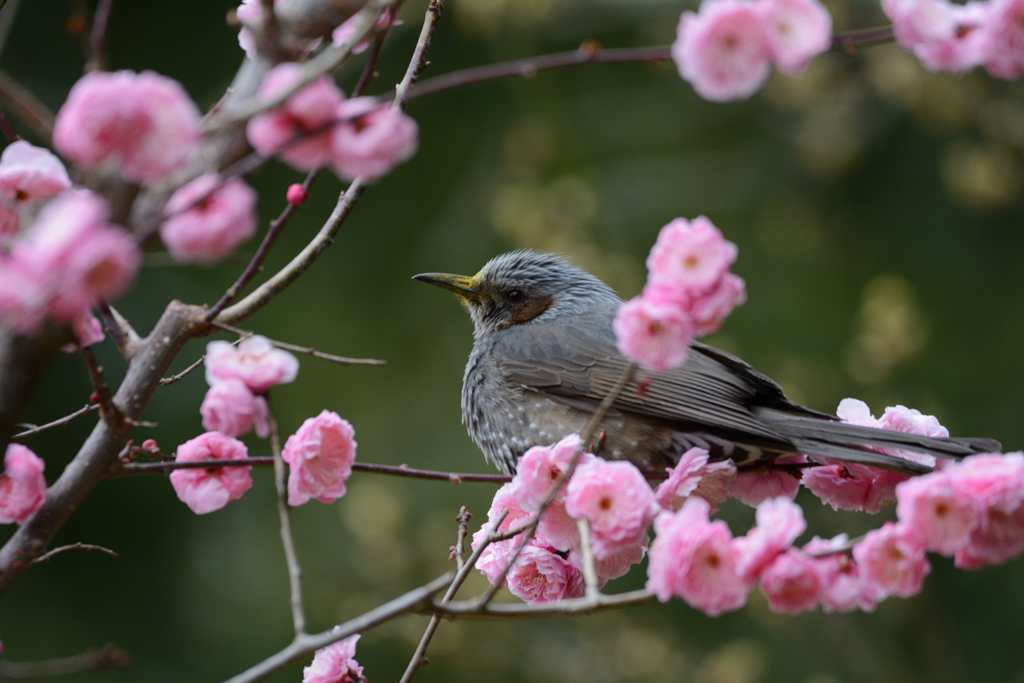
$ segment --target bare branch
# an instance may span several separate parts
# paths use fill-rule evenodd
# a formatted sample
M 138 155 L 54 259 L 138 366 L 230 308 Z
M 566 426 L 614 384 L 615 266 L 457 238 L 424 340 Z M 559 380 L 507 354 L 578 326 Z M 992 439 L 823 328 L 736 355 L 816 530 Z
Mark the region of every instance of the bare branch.
M 386 361 L 373 359 L 360 359 L 343 357 L 319 351 L 311 347 L 303 347 L 271 339 L 267 340 L 275 347 L 344 365 L 366 365 L 381 366 L 386 365 Z M 238 335 L 243 338 L 255 334 L 252 332 L 218 322 L 212 322 L 212 326 Z
M 363 632 L 403 614 L 415 611 L 419 612 L 428 611 L 432 595 L 452 582 L 452 574 L 448 573 L 425 585 L 415 589 L 389 602 L 344 623 L 333 629 L 317 634 L 301 636 L 279 652 L 231 679 L 226 683 L 255 683 L 263 680 L 286 667 L 309 657 L 316 650 L 355 634 Z
M 77 542 L 77 543 L 58 547 L 47 552 L 32 560 L 32 564 L 39 564 L 43 562 L 48 562 L 51 557 L 66 551 L 79 549 L 89 551 L 96 550 L 110 555 L 115 558 L 121 556 L 116 552 L 102 546 Z
M 131 662 L 129 655 L 114 644 L 107 644 L 102 649 L 68 657 L 35 662 L 12 662 L 0 659 L 0 680 L 15 680 L 45 677 L 89 671 L 112 669 L 127 669 Z
M 97 6 L 93 16 L 92 26 L 89 39 L 89 53 L 86 66 L 86 72 L 107 70 L 107 62 L 105 54 L 106 34 L 112 7 L 114 0 L 98 0 Z
M 469 573 L 475 566 L 477 560 L 485 549 L 492 543 L 492 536 L 501 525 L 510 512 L 507 508 L 492 525 L 484 541 L 477 547 L 463 566 L 458 571 L 448 588 L 440 604 L 445 605 L 449 603 L 462 585 Z M 399 683 L 408 683 L 416 672 L 420 668 L 426 663 L 424 656 L 427 648 L 440 622 L 440 615 L 435 613 L 432 617 Z
M 288 202 L 286 206 L 275 220 L 271 222 L 262 242 L 250 262 L 236 281 L 210 310 L 207 314 L 207 321 L 213 321 L 222 310 L 229 305 L 257 274 L 261 270 L 262 264 L 281 231 L 298 208 L 298 205 Z M 303 188 L 308 191 L 320 172 L 321 168 L 315 168 L 308 173 L 302 184 Z
M 430 480 L 445 481 L 456 484 L 466 481 L 499 484 L 510 481 L 511 477 L 500 475 L 446 472 L 415 469 L 402 465 L 398 466 L 355 462 L 352 470 L 371 473 Z M 263 467 L 273 465 L 273 458 L 268 456 L 237 459 L 177 462 L 173 460 L 141 463 L 125 463 L 108 476 L 118 476 L 130 474 L 155 473 L 166 473 L 177 469 L 198 468 L 213 468 L 239 466 Z
M 577 520 L 577 526 L 580 536 L 580 545 L 583 563 L 582 571 L 584 577 L 586 593 L 586 597 L 593 599 L 600 594 L 599 582 L 594 563 L 594 558 L 591 540 L 590 525 L 588 520 L 583 517 Z
M 278 497 L 278 507 L 282 538 L 290 583 L 290 605 L 292 610 L 294 631 L 296 639 L 306 634 L 305 628 L 306 622 L 304 613 L 301 588 L 302 570 L 299 564 L 292 534 L 288 501 L 287 473 L 281 452 L 280 434 L 277 421 L 272 411 L 269 411 L 268 419 L 270 430 L 270 439 L 273 456 L 276 486 Z
M 76 418 L 99 409 L 99 404 L 95 403 L 91 403 L 78 410 L 55 421 L 39 426 L 34 426 L 31 428 L 15 434 L 10 438 L 13 440 L 18 440 L 26 438 L 56 427 L 62 426 L 69 423 Z
M 29 127 L 36 136 L 46 145 L 50 144 L 55 118 L 53 112 L 29 90 L 16 81 L 4 71 L 0 69 L 0 102 L 5 110 L 13 114 Z
M 640 604 L 650 601 L 655 596 L 648 590 L 636 590 L 614 595 L 598 594 L 594 597 L 576 598 L 537 604 L 515 603 L 485 603 L 479 598 L 447 603 L 435 601 L 428 611 L 452 617 L 464 618 L 468 617 L 499 618 L 554 616 L 569 616 Z
M 105 300 L 100 300 L 99 308 L 104 321 L 105 328 L 124 358 L 129 361 L 136 351 L 141 339 L 130 323 L 114 308 Z
M 172 301 L 130 362 L 126 376 L 111 401 L 123 419 L 99 421 L 75 457 L 48 490 L 46 501 L 7 541 L 0 550 L 0 595 L 6 592 L 22 574 L 33 559 L 41 554 L 59 529 L 94 486 L 119 464 L 117 454 L 158 385 L 160 378 L 187 340 L 204 333 L 208 329 L 203 322 L 204 309 Z

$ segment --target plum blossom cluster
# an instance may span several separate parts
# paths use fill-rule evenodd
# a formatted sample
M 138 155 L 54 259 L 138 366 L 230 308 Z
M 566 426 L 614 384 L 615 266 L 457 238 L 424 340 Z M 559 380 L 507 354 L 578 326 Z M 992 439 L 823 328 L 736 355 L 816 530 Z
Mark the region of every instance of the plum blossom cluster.
M 102 330 L 90 311 L 97 300 L 114 298 L 126 290 L 141 264 L 141 254 L 135 242 L 124 229 L 108 222 L 109 210 L 105 200 L 88 190 L 70 189 L 57 190 L 66 178 L 66 172 L 53 155 L 43 150 L 21 148 L 31 154 L 31 162 L 19 165 L 23 188 L 12 193 L 25 212 L 31 204 L 53 197 L 39 207 L 33 220 L 5 236 L 7 250 L 0 252 L 0 327 L 23 333 L 34 332 L 45 318 L 73 326 L 80 344 L 87 345 L 102 339 Z M 0 158 L 0 194 L 3 187 L 4 161 Z M 13 186 L 18 183 L 12 172 L 7 176 Z
M 549 496 L 553 498 L 541 517 L 532 537 L 525 530 L 512 538 L 487 545 L 478 559 L 476 567 L 496 585 L 520 545 L 525 544 L 505 578 L 509 591 L 526 602 L 537 603 L 582 596 L 585 590 L 582 550 L 577 520 L 584 519 L 590 525 L 596 574 L 600 585 L 624 575 L 630 567 L 643 559 L 648 543 L 647 529 L 659 509 L 652 491 L 641 473 L 629 462 L 609 462 L 581 450 L 579 435 L 570 435 L 552 447 L 532 447 L 520 460 L 517 475 L 497 492 L 488 515 L 488 522 L 473 537 L 473 549 L 483 543 L 489 531 L 498 534 L 526 526 L 534 519 Z M 575 457 L 577 461 L 572 477 L 553 492 L 555 482 L 561 480 Z M 500 526 L 492 528 L 505 511 L 509 511 Z
M 225 340 L 208 343 L 205 361 L 206 377 L 210 387 L 200 408 L 206 433 L 179 447 L 176 461 L 184 462 L 208 459 L 239 459 L 248 457 L 246 446 L 236 438 L 254 430 L 258 437 L 265 438 L 269 433 L 269 409 L 265 395 L 272 386 L 295 381 L 299 365 L 293 354 L 277 348 L 265 337 L 253 335 L 243 339 L 236 347 Z M 314 498 L 328 504 L 343 496 L 355 457 L 356 445 L 352 426 L 333 412 L 325 410 L 319 415 L 306 420 L 295 434 L 289 437 L 281 455 L 289 465 L 288 504 L 295 506 L 303 504 Z M 245 465 L 210 469 L 178 469 L 170 477 L 178 497 L 199 515 L 213 511 L 240 497 L 251 486 L 250 467 Z
M 0 478 L 0 524 L 23 523 L 45 502 L 47 489 L 44 474 L 45 462 L 24 445 L 13 443 L 8 445 L 4 460 L 4 468 Z
M 356 644 L 361 635 L 355 634 L 316 651 L 312 663 L 303 669 L 303 676 L 302 683 L 359 683 L 366 680 L 362 675 L 363 667 L 355 660 Z M 334 627 L 337 632 L 341 627 Z
M 242 339 L 236 346 L 221 339 L 208 343 L 205 361 L 206 379 L 210 387 L 200 408 L 204 428 L 233 437 L 242 436 L 254 428 L 258 437 L 265 438 L 269 433 L 267 401 L 263 395 L 274 385 L 293 382 L 296 377 L 299 365 L 295 356 L 286 351 L 274 348 L 268 339 L 258 334 Z
M 402 112 L 387 105 L 381 106 L 375 98 L 361 97 L 346 99 L 343 93 L 329 77 L 322 76 L 297 91 L 281 106 L 253 117 L 247 125 L 248 140 L 255 150 L 267 156 L 275 155 L 297 170 L 307 171 L 328 164 L 341 179 L 353 180 L 357 177 L 374 180 L 388 173 L 397 165 L 414 155 L 418 147 L 418 126 L 414 120 Z M 302 79 L 303 67 L 296 63 L 282 63 L 266 74 L 257 95 L 267 101 L 295 87 Z
M 976 455 L 932 473 L 901 482 L 896 488 L 898 522 L 887 522 L 853 544 L 843 535 L 827 540 L 816 537 L 799 549 L 792 544 L 806 529 L 801 509 L 786 497 L 766 500 L 757 507 L 756 524 L 744 537 L 734 538 L 723 521 L 709 519 L 710 503 L 698 497 L 689 498 L 678 512 L 663 511 L 654 521 L 656 540 L 651 544 L 647 586 L 662 602 L 676 596 L 712 616 L 742 607 L 754 586 L 760 586 L 774 612 L 796 613 L 821 607 L 827 612 L 872 611 L 877 603 L 891 596 L 908 597 L 918 593 L 930 568 L 927 551 L 953 557 L 957 567 L 972 569 L 1004 562 L 1024 552 L 1024 453 Z
M 647 260 L 648 279 L 642 294 L 621 306 L 613 323 L 619 351 L 648 370 L 665 371 L 684 363 L 693 337 L 714 333 L 733 309 L 745 301 L 745 285 L 743 279 L 728 271 L 738 253 L 736 245 L 724 239 L 720 231 L 703 215 L 690 221 L 679 217 L 662 228 Z
M 703 0 L 697 13 L 686 11 L 681 15 L 671 53 L 682 78 L 690 83 L 698 94 L 707 100 L 720 101 L 746 99 L 759 90 L 768 78 L 773 63 L 786 74 L 799 74 L 805 69 L 810 59 L 828 49 L 831 44 L 832 17 L 818 0 Z
M 994 76 L 1006 79 L 1016 78 L 1024 74 L 1024 3 L 1019 0 L 1007 0 L 971 1 L 963 4 L 953 3 L 946 0 L 883 0 L 882 9 L 892 22 L 896 39 L 906 49 L 913 52 L 929 70 L 962 73 L 982 65 Z

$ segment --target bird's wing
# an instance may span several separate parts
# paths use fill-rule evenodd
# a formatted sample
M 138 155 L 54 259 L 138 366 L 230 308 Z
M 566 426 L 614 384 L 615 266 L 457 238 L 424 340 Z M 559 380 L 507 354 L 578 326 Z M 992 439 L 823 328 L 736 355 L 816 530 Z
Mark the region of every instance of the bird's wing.
M 786 443 L 785 439 L 752 414 L 749 407 L 754 400 L 806 412 L 788 401 L 774 382 L 753 370 L 739 359 L 701 344 L 694 344 L 684 366 L 672 371 L 632 380 L 612 405 L 615 410 L 653 417 L 680 424 L 680 430 L 693 429 L 694 425 L 748 435 L 770 443 Z M 617 350 L 610 330 L 584 323 L 579 325 L 534 325 L 509 328 L 495 342 L 492 351 L 507 380 L 592 412 L 617 383 L 629 364 Z

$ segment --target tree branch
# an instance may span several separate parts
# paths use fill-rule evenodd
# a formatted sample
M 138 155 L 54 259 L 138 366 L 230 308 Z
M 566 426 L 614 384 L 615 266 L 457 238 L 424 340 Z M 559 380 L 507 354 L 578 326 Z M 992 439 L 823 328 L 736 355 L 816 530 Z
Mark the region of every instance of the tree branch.
M 270 430 L 270 439 L 274 465 L 275 481 L 278 497 L 278 507 L 280 523 L 280 533 L 283 543 L 290 584 L 290 601 L 295 637 L 299 638 L 306 634 L 305 628 L 306 622 L 304 613 L 301 586 L 302 570 L 299 564 L 292 534 L 288 501 L 287 473 L 282 456 L 278 424 L 272 411 L 268 411 L 268 419 Z
M 42 553 L 58 530 L 91 490 L 118 462 L 118 452 L 158 385 L 160 378 L 187 340 L 204 333 L 208 329 L 203 322 L 204 309 L 175 302 L 169 305 L 149 336 L 141 342 L 139 350 L 130 363 L 125 377 L 112 401 L 122 419 L 99 421 L 75 457 L 48 491 L 46 501 L 8 540 L 0 550 L 0 596 L 7 591 L 36 557 Z
M 335 629 L 312 635 L 304 635 L 296 639 L 287 647 L 246 671 L 229 679 L 228 683 L 255 683 L 264 679 L 292 664 L 306 659 L 317 650 L 352 635 L 363 632 L 405 613 L 425 611 L 431 603 L 432 595 L 452 582 L 452 574 L 448 573 L 391 601 L 342 624 Z

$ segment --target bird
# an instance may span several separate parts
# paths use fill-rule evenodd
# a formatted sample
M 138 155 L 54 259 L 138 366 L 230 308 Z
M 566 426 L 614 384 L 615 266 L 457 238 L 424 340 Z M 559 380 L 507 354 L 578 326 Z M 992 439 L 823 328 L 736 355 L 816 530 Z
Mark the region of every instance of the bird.
M 515 475 L 518 460 L 531 446 L 552 444 L 572 433 L 580 433 L 631 363 L 617 348 L 612 322 L 622 301 L 608 285 L 559 255 L 521 249 L 491 258 L 475 276 L 425 272 L 412 278 L 454 292 L 473 320 L 474 344 L 465 370 L 461 399 L 462 417 L 470 436 L 491 463 L 506 475 Z M 738 468 L 770 465 L 775 458 L 793 455 L 808 455 L 911 474 L 930 472 L 929 466 L 874 449 L 909 450 L 949 459 L 1002 450 L 998 441 L 982 438 L 939 438 L 859 426 L 790 401 L 778 384 L 736 356 L 694 340 L 685 363 L 674 370 L 633 377 L 615 399 L 599 424 L 604 436 L 600 456 L 612 460 L 628 460 L 646 474 L 665 473 L 692 447 L 707 449 L 711 461 L 731 459 Z

